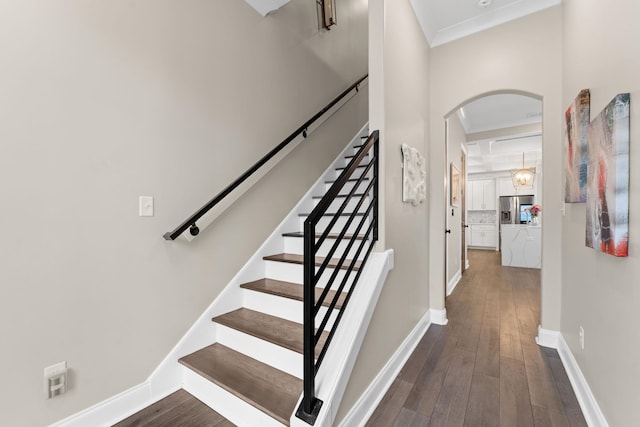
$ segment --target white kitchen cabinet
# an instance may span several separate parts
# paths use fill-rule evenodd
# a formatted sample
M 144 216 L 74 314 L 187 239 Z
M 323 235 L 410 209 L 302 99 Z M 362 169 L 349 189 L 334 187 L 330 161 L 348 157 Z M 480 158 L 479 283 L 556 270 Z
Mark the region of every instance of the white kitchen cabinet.
M 485 180 L 479 180 L 469 181 L 470 193 L 469 207 L 468 210 L 496 210 L 496 181 L 493 179 L 487 179 Z
M 495 248 L 497 240 L 497 231 L 495 225 L 480 225 L 474 224 L 470 226 L 470 237 L 469 246 L 480 247 Z
M 536 182 L 534 188 L 516 189 L 514 188 L 512 178 L 510 177 L 502 177 L 498 178 L 497 182 L 498 192 L 498 196 L 503 196 L 526 195 L 536 195 L 537 193 L 536 189 L 537 189 L 539 178 L 539 174 L 536 178 Z

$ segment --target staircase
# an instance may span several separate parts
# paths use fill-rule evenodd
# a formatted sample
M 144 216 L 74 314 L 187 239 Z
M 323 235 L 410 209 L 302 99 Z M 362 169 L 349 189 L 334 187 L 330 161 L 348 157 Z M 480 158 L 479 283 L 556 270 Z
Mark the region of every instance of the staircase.
M 209 309 L 210 326 L 196 325 L 172 353 L 183 368 L 181 375 L 182 388 L 206 404 L 233 423 L 242 426 L 271 426 L 308 425 L 294 416 L 301 399 L 303 388 L 303 228 L 306 217 L 337 178 L 368 136 L 366 127 L 350 144 L 332 166 L 283 223 Z M 323 319 L 325 314 L 329 315 L 315 351 L 317 357 L 347 296 L 348 285 L 339 296 L 334 289 L 328 291 L 316 318 Z M 346 242 L 341 242 L 326 267 L 329 276 L 334 275 L 336 283 L 340 283 L 350 262 L 355 261 L 351 269 L 356 273 L 362 266 L 364 251 L 354 260 L 356 245 L 349 250 L 341 269 L 336 270 L 346 249 Z M 316 254 L 315 265 L 321 266 L 346 223 L 347 215 L 341 214 Z M 367 188 L 369 177 L 364 177 L 358 185 L 356 175 L 346 185 L 327 211 L 336 212 L 342 204 L 347 194 L 355 186 L 354 194 L 363 195 L 365 202 L 371 198 Z M 348 237 L 370 240 L 361 236 L 371 220 L 364 207 L 346 231 Z M 321 383 L 344 389 L 346 379 L 332 379 L 325 374 Z M 332 216 L 327 213 L 318 223 L 315 233 L 319 236 L 330 223 Z M 357 236 L 353 236 L 359 218 L 363 218 L 364 230 Z M 323 279 L 316 288 L 316 299 L 319 299 L 327 280 Z M 367 156 L 355 174 L 362 173 L 371 156 Z M 350 200 L 344 211 L 350 213 L 358 206 Z M 350 345 L 357 345 L 351 367 L 359 346 L 358 339 L 348 338 Z M 194 351 L 195 343 L 207 342 L 208 344 Z M 378 294 L 361 304 L 375 303 Z M 360 329 L 361 325 L 344 325 L 340 327 Z M 340 402 L 327 402 L 327 410 Z M 359 286 L 368 286 L 361 277 Z M 171 363 L 171 355 L 163 364 Z M 322 366 L 332 364 L 331 359 Z

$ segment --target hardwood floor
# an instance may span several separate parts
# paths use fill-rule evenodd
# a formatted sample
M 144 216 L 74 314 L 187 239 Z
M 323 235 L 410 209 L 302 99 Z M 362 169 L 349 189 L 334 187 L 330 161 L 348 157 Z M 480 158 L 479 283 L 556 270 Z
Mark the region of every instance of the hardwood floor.
M 470 268 L 446 302 L 449 324 L 445 326 L 432 325 L 427 332 L 366 425 L 372 427 L 401 426 L 498 426 L 508 427 L 539 426 L 583 426 L 587 425 L 556 350 L 538 347 L 534 340 L 540 316 L 540 270 L 500 267 L 500 252 L 469 250 Z
M 124 420 L 114 425 L 113 427 L 234 427 L 234 425 L 216 412 L 184 390 L 180 390 Z
M 501 267 L 499 252 L 469 250 L 470 267 L 454 292 L 447 300 L 448 326 L 432 325 L 411 356 L 366 425 L 371 427 L 464 426 L 494 426 L 511 427 L 534 426 L 587 426 L 559 356 L 555 350 L 537 346 L 534 340 L 540 316 L 540 270 Z M 115 426 L 155 426 L 221 427 L 234 425 L 182 390 L 123 421 Z

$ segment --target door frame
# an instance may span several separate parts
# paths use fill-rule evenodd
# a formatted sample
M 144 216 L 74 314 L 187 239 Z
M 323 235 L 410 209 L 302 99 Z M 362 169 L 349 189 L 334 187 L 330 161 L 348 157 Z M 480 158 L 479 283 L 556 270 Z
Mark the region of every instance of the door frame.
M 467 154 L 465 145 L 461 143 L 461 200 L 460 204 L 461 230 L 461 273 L 463 276 L 467 268 L 468 259 L 467 254 L 467 243 L 466 232 L 468 228 L 466 218 L 467 214 L 466 197 L 466 187 L 467 181 L 466 162 Z

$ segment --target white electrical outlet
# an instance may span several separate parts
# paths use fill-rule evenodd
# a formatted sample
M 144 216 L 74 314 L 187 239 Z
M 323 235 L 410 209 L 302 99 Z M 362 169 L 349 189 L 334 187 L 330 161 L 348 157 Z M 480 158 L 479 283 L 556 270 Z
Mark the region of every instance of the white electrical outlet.
M 67 390 L 67 365 L 66 361 L 63 361 L 45 368 L 44 371 L 44 394 L 46 399 L 50 399 L 66 392 Z
M 580 326 L 579 329 L 579 341 L 581 349 L 584 350 L 585 340 L 585 335 L 584 330 L 582 326 Z

